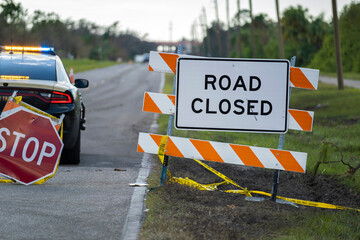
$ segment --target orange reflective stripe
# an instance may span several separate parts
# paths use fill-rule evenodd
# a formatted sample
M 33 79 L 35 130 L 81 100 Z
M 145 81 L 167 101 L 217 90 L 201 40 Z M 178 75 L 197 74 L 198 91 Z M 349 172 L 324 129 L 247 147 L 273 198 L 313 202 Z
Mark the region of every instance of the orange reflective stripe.
M 162 137 L 161 135 L 150 134 L 151 137 L 158 146 L 159 146 L 161 141 Z
M 159 54 L 163 59 L 169 67 L 173 72 L 174 73 L 176 73 L 176 70 L 177 60 L 179 56 L 175 54 L 169 54 L 163 53 L 159 53 Z
M 166 154 L 177 157 L 180 157 L 184 158 L 184 156 L 180 151 L 178 148 L 171 139 L 169 136 L 168 141 L 168 143 L 166 151 Z
M 211 161 L 221 162 L 225 162 L 223 160 L 216 151 L 213 147 L 210 142 L 206 141 L 197 140 L 191 139 L 189 139 L 190 141 L 198 151 L 204 159 Z
M 3 112 L 10 111 L 8 110 L 14 109 L 18 107 L 19 107 L 21 106 L 12 101 L 8 101 L 5 106 L 3 110 Z
M 250 147 L 246 146 L 236 145 L 230 144 L 231 147 L 235 152 L 244 164 L 245 165 L 257 167 L 265 167 L 251 149 Z
M 154 71 L 154 70 L 149 64 L 149 71 Z
M 305 111 L 301 111 L 297 110 L 289 109 L 289 112 L 304 131 L 311 131 L 312 129 L 312 118 L 310 114 L 309 113 Z
M 305 171 L 299 164 L 290 152 L 272 149 L 269 150 L 274 154 L 274 155 L 276 158 L 284 168 L 285 170 L 299 172 L 305 172 Z
M 137 150 L 139 152 L 144 152 L 144 151 L 138 143 Z
M 162 113 L 160 109 L 159 109 L 157 105 L 146 91 L 144 98 L 143 111 L 159 113 Z
M 175 105 L 175 98 L 176 100 L 175 96 L 176 95 L 167 95 L 171 102 Z
M 300 68 L 291 67 L 290 70 L 290 80 L 295 87 L 302 88 L 311 89 L 315 89 L 308 79 L 301 70 Z

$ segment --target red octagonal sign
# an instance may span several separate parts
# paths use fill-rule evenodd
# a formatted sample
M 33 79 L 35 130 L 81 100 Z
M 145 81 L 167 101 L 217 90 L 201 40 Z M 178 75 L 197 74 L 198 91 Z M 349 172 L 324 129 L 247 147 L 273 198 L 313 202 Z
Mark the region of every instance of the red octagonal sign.
M 21 183 L 27 185 L 31 184 L 39 180 L 55 173 L 63 146 L 63 144 L 50 119 L 46 117 L 30 111 L 24 110 L 20 110 L 0 120 L 0 174 L 16 180 Z

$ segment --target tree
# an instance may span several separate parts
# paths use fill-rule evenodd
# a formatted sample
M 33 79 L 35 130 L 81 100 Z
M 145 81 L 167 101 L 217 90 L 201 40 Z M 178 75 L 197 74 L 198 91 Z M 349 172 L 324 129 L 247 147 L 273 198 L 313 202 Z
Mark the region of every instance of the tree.
M 298 5 L 297 7 L 290 7 L 286 9 L 283 13 L 282 24 L 284 28 L 283 34 L 284 38 L 285 50 L 286 55 L 284 56 L 288 59 L 295 55 L 297 56 L 297 64 L 300 66 L 305 66 L 309 64 L 317 51 L 321 48 L 321 45 L 326 35 L 329 31 L 329 26 L 324 20 L 322 14 L 315 18 L 308 14 L 308 9 L 304 9 L 302 6 Z
M 61 19 L 57 13 L 48 13 L 37 10 L 30 17 L 20 3 L 14 3 L 13 0 L 0 0 L 0 44 L 29 45 L 45 45 L 54 47 L 58 55 L 62 57 L 105 59 L 117 60 L 118 58 L 131 59 L 136 54 L 142 54 L 151 50 L 155 50 L 156 46 L 155 44 L 142 40 L 137 33 L 131 31 L 121 32 L 118 28 L 118 21 L 109 26 L 101 27 L 96 24 L 83 19 L 76 22 L 68 19 L 66 20 Z
M 344 71 L 353 72 L 360 72 L 360 41 L 359 43 L 360 37 L 360 3 L 353 2 L 349 5 L 345 6 L 340 16 L 339 26 L 341 35 L 341 46 L 343 61 L 343 67 Z
M 9 24 L 16 23 L 14 24 L 23 22 L 23 18 L 26 14 L 26 12 L 23 8 L 20 3 L 15 4 L 13 0 L 4 0 L 4 3 L 0 4 L 1 9 L 2 7 L 2 12 L 0 13 L 0 17 L 3 21 L 4 23 Z
M 23 40 L 26 30 L 26 25 L 24 19 L 27 13 L 23 8 L 20 3 L 16 3 L 12 0 L 4 0 L 4 2 L 0 4 L 1 11 L 0 14 L 0 24 L 1 28 L 0 35 L 0 40 L 2 44 L 8 44 L 12 43 L 14 39 L 18 41 L 14 42 L 20 44 L 20 40 Z
M 279 8 L 279 4 L 278 0 L 275 0 L 276 6 L 277 20 L 278 30 L 278 34 L 279 50 L 280 58 L 284 58 L 284 47 L 282 29 L 280 18 Z
M 352 3 L 344 7 L 340 15 L 339 23 L 341 46 L 342 51 L 343 67 L 344 72 L 360 72 L 360 55 L 356 53 L 360 52 L 360 41 L 359 43 L 360 35 L 360 3 L 351 2 Z M 309 66 L 313 68 L 318 68 L 322 71 L 329 72 L 336 72 L 335 53 L 334 40 L 333 29 L 331 28 L 326 34 L 322 45 L 319 51 L 316 53 Z
M 339 90 L 343 90 L 344 88 L 343 71 L 342 68 L 342 63 L 340 38 L 339 29 L 338 18 L 337 5 L 336 0 L 332 0 L 333 17 L 334 33 L 335 44 L 336 60 L 336 70 L 337 74 L 338 88 Z

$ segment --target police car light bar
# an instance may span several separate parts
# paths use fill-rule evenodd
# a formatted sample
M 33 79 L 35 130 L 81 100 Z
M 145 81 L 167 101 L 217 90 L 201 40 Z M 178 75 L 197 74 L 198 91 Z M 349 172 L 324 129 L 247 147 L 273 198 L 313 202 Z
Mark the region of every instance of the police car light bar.
M 12 51 L 35 52 L 42 52 L 46 53 L 46 52 L 50 53 L 54 53 L 54 48 L 46 47 L 38 47 L 20 46 L 1 46 L 1 49 L 8 51 Z
M 9 75 L 0 75 L 0 79 L 5 80 L 29 80 L 29 76 L 25 76 Z

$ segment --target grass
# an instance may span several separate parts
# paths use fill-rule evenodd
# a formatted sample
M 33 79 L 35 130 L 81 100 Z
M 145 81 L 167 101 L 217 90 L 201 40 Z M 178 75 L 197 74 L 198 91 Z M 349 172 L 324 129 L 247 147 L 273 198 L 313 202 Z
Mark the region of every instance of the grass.
M 118 64 L 117 62 L 111 61 L 102 61 L 87 59 L 62 59 L 62 61 L 67 71 L 69 71 L 71 67 L 73 68 L 74 72 L 75 73 L 79 72 L 86 71 L 98 68 L 102 68 Z
M 283 240 L 291 239 L 306 240 L 329 239 L 360 239 L 360 227 L 359 222 L 360 218 L 360 214 L 352 212 L 343 211 L 339 212 L 329 212 L 315 211 L 317 212 L 305 214 L 304 216 L 297 216 L 297 219 L 291 219 L 298 223 L 290 228 L 282 229 L 282 235 L 277 238 Z M 294 218 L 293 216 L 289 216 L 290 218 Z
M 345 79 L 360 80 L 360 73 L 349 72 L 345 72 L 344 71 L 343 76 Z M 337 77 L 337 73 L 323 72 L 321 72 L 321 75 L 332 77 Z

